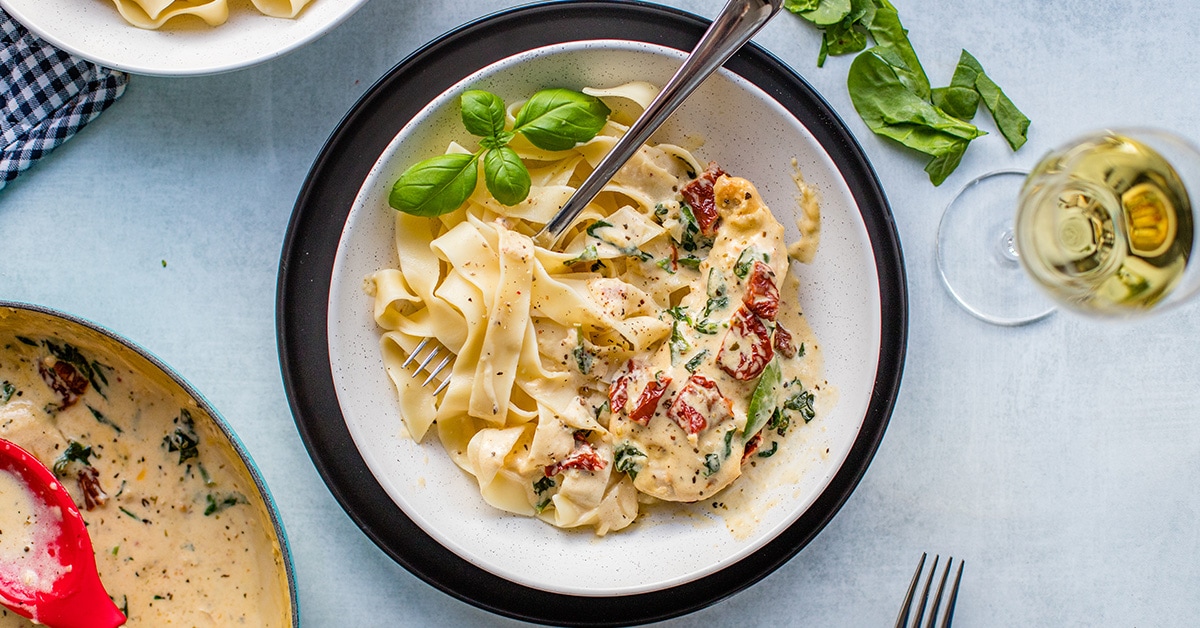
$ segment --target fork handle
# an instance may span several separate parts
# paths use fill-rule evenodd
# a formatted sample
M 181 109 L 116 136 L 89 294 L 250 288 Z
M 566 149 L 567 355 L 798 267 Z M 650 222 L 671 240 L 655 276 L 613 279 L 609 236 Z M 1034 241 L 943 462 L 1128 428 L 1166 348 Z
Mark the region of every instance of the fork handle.
M 603 187 L 698 86 L 737 51 L 775 15 L 781 10 L 784 0 L 729 0 L 682 65 L 628 130 L 556 214 L 533 239 L 540 245 L 549 248 L 582 210 L 590 203 Z

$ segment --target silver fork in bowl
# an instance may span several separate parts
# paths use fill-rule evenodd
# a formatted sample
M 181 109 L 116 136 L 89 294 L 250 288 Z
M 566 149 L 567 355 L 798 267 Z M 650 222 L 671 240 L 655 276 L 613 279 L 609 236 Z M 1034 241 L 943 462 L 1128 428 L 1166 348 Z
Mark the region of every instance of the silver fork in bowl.
M 535 242 L 548 249 L 580 212 L 591 202 L 604 186 L 699 85 L 744 45 L 772 18 L 782 9 L 784 0 L 729 0 L 680 67 L 658 94 L 556 214 L 534 237 Z
M 919 628 L 925 612 L 932 582 L 937 571 L 939 557 L 935 556 L 919 599 L 914 598 L 928 554 L 923 553 L 912 579 L 896 622 L 896 628 Z M 947 561 L 932 603 L 929 609 L 929 616 L 925 627 L 930 628 L 937 626 L 944 628 L 950 628 L 955 608 L 959 585 L 961 580 L 964 562 L 959 560 L 957 573 L 947 596 L 947 604 L 941 622 L 937 623 L 938 612 L 942 601 L 945 588 L 954 560 L 951 556 Z M 915 610 L 915 618 L 909 624 L 909 617 Z
M 729 0 L 725 6 L 706 31 L 682 65 L 653 100 L 557 213 L 533 239 L 547 249 L 601 189 L 700 84 L 744 45 L 773 17 L 782 9 L 783 0 Z M 428 374 L 421 387 L 429 384 L 454 357 L 454 353 L 434 342 L 429 354 L 418 363 L 411 377 L 423 372 L 440 351 L 445 350 L 447 355 Z M 401 366 L 407 368 L 430 343 L 430 339 L 424 338 Z M 448 374 L 433 393 L 438 394 L 449 384 Z
M 421 385 L 423 387 L 433 381 L 449 364 L 455 355 L 435 340 L 426 337 L 422 339 L 408 356 L 401 364 L 401 368 L 408 368 L 410 364 L 419 359 L 421 360 L 412 371 L 411 377 L 415 378 L 420 372 L 426 370 L 434 359 L 444 350 L 445 354 L 438 364 L 427 371 L 428 375 Z M 435 396 L 447 387 L 450 381 L 448 374 L 433 392 Z M 427 355 L 423 358 L 419 357 L 421 353 L 431 342 L 433 343 Z

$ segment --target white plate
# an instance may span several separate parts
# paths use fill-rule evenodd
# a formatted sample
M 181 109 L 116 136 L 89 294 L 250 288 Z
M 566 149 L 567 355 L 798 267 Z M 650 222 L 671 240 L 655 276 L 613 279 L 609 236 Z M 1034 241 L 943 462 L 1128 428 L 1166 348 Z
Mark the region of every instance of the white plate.
M 229 20 L 221 26 L 211 27 L 194 17 L 173 20 L 159 30 L 139 29 L 125 21 L 110 0 L 0 0 L 0 6 L 12 17 L 38 36 L 63 50 L 100 65 L 138 74 L 173 76 L 207 75 L 239 69 L 281 56 L 325 34 L 359 9 L 368 0 L 313 0 L 294 20 L 261 15 L 249 2 L 231 1 Z
M 650 510 L 631 528 L 598 541 L 589 533 L 562 533 L 539 520 L 506 514 L 484 503 L 473 480 L 454 465 L 432 434 L 421 446 L 399 435 L 400 419 L 392 385 L 382 369 L 378 330 L 371 316 L 373 301 L 363 292 L 363 279 L 378 269 L 395 266 L 393 211 L 386 202 L 393 183 L 418 155 L 433 156 L 453 138 L 462 138 L 457 97 L 467 88 L 488 89 L 510 103 L 548 85 L 610 87 L 641 78 L 662 83 L 683 62 L 684 53 L 636 41 L 573 42 L 536 49 L 500 61 L 462 80 L 406 125 L 378 161 L 360 192 L 343 231 L 330 293 L 328 338 L 337 396 L 353 439 L 371 471 L 395 502 L 429 534 L 462 557 L 502 577 L 537 589 L 575 595 L 628 595 L 666 588 L 699 578 L 748 555 L 793 522 L 826 487 L 852 447 L 872 392 L 879 344 L 879 288 L 864 226 L 855 220 L 855 204 L 837 169 L 809 132 L 760 89 L 724 70 L 705 83 L 653 139 L 687 146 L 690 137 L 705 136 L 705 145 L 695 151 L 701 162 L 715 161 L 729 172 L 752 179 L 788 231 L 787 242 L 798 239 L 792 160 L 795 156 L 807 180 L 821 191 L 822 242 L 814 265 L 796 265 L 802 284 L 799 303 L 824 350 L 827 381 L 818 402 L 819 419 L 790 435 L 781 453 L 764 465 L 777 473 L 762 483 L 744 477 L 713 499 L 728 503 L 741 491 L 746 512 L 716 515 L 708 503 Z M 727 529 L 724 519 L 743 521 L 737 534 Z M 576 568 L 585 554 L 593 568 Z
M 298 427 L 322 476 L 348 513 L 381 548 L 432 585 L 489 610 L 544 623 L 626 623 L 651 621 L 697 609 L 756 581 L 790 558 L 818 533 L 845 501 L 868 465 L 886 426 L 902 373 L 907 319 L 903 263 L 887 203 L 857 144 L 825 103 L 796 75 L 756 47 L 745 48 L 678 111 L 657 139 L 705 138 L 696 155 L 752 180 L 795 239 L 793 158 L 822 197 L 822 242 L 814 264 L 797 268 L 803 286 L 798 300 L 824 349 L 826 388 L 814 422 L 794 432 L 757 482 L 744 477 L 715 499 L 737 509 L 723 509 L 710 502 L 651 510 L 630 528 L 598 539 L 589 531 L 562 531 L 540 521 L 500 512 L 483 503 L 475 481 L 454 465 L 433 436 L 420 445 L 403 436 L 393 387 L 386 377 L 363 278 L 395 263 L 392 211 L 385 200 L 393 180 L 414 160 L 441 151 L 449 139 L 462 136 L 456 98 L 466 86 L 491 90 L 511 102 L 546 86 L 608 86 L 635 79 L 663 83 L 675 71 L 702 22 L 667 9 L 634 3 L 576 2 L 533 5 L 467 25 L 428 46 L 390 72 L 351 111 L 318 158 L 298 199 L 281 261 L 278 318 L 281 364 Z

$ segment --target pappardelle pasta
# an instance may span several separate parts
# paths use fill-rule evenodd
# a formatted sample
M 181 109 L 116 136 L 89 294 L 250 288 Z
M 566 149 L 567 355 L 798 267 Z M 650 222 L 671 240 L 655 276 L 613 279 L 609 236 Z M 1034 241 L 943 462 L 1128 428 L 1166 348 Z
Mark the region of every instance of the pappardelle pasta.
M 710 498 L 740 477 L 743 467 L 774 455 L 788 434 L 813 419 L 820 385 L 821 356 L 798 304 L 799 282 L 793 272 L 784 230 L 749 180 L 725 173 L 718 164 L 702 164 L 689 150 L 670 144 L 645 145 L 550 249 L 537 246 L 532 239 L 627 128 L 628 107 L 612 115 L 594 138 L 566 150 L 544 151 L 517 135 L 509 143 L 530 171 L 529 197 L 513 206 L 501 205 L 481 184 L 459 208 L 432 218 L 396 211 L 395 238 L 398 267 L 381 269 L 368 279 L 385 367 L 396 389 L 407 434 L 419 442 L 433 430 L 454 462 L 476 480 L 484 501 L 501 510 L 540 518 L 561 528 L 590 527 L 599 535 L 624 528 L 637 519 L 641 505 L 658 501 L 693 502 Z M 438 396 L 403 364 L 423 338 L 432 338 L 455 354 L 448 384 Z M 818 233 L 816 196 L 796 174 L 806 243 L 791 252 L 810 254 Z M 641 83 L 586 93 L 646 105 L 656 89 Z M 518 107 L 509 106 L 506 127 L 512 130 Z M 447 154 L 473 154 L 455 142 Z
M 211 26 L 223 25 L 228 19 L 229 13 L 228 0 L 112 0 L 121 16 L 132 25 L 146 29 L 158 29 L 173 18 L 186 15 L 197 16 Z M 264 15 L 281 18 L 295 18 L 311 0 L 252 0 L 254 7 Z

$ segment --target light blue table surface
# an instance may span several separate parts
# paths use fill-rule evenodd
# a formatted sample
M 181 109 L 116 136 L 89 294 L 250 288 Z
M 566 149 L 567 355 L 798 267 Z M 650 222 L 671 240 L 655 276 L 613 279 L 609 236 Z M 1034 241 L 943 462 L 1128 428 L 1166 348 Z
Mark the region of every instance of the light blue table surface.
M 938 280 L 933 245 L 942 208 L 967 180 L 994 168 L 1030 166 L 1045 150 L 1085 130 L 1108 125 L 1159 125 L 1200 140 L 1200 56 L 1193 50 L 1200 12 L 1192 0 L 1009 1 L 893 0 L 935 85 L 948 82 L 961 48 L 968 48 L 1033 121 L 1028 144 L 1014 155 L 995 132 L 972 145 L 958 171 L 940 188 L 929 185 L 920 159 L 872 135 L 853 110 L 845 86 L 848 56 L 815 67 L 820 36 L 792 14 L 779 16 L 755 40 L 804 75 L 847 122 L 876 168 L 893 208 L 907 264 L 911 320 L 905 376 L 890 426 L 869 470 L 849 500 L 823 532 L 784 567 L 742 593 L 666 625 L 889 626 L 920 552 L 951 554 L 967 562 L 955 623 L 962 626 L 1188 626 L 1200 617 L 1200 302 L 1136 323 L 1100 323 L 1061 313 L 1027 328 L 995 328 L 969 317 L 949 299 Z M 444 594 L 399 567 L 363 535 L 330 495 L 304 450 L 285 398 L 275 344 L 275 285 L 283 237 L 298 190 L 316 154 L 343 115 L 375 80 L 415 49 L 453 27 L 514 4 L 498 0 L 425 2 L 374 0 L 332 32 L 299 51 L 258 66 L 217 76 L 186 78 L 134 77 L 123 99 L 55 153 L 0 192 L 0 298 L 41 304 L 93 320 L 139 343 L 173 366 L 220 410 L 254 455 L 280 507 L 292 544 L 305 627 L 516 625 Z M 711 18 L 721 0 L 673 0 L 665 2 Z M 986 113 L 978 122 L 994 132 Z

